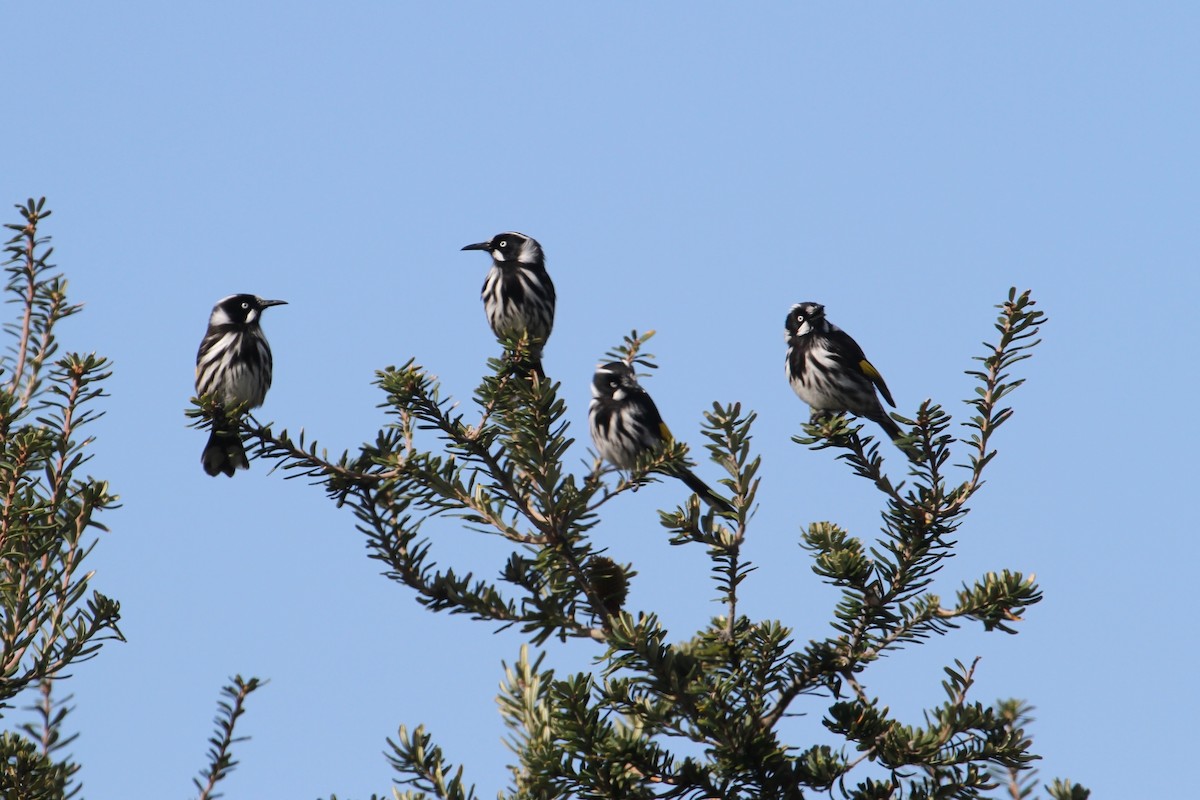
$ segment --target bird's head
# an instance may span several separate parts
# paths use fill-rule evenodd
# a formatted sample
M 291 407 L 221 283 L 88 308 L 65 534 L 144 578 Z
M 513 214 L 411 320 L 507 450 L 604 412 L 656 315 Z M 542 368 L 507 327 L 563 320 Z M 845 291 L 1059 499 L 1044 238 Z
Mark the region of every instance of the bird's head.
M 592 396 L 599 398 L 610 398 L 621 401 L 631 389 L 639 388 L 635 373 L 631 367 L 625 363 L 617 361 L 599 365 L 594 375 L 592 387 Z
M 806 302 L 793 305 L 788 314 L 785 326 L 785 332 L 788 340 L 824 330 L 826 325 L 824 309 L 824 305 L 814 302 Z
M 498 234 L 488 241 L 463 246 L 462 250 L 483 250 L 489 252 L 496 263 L 544 264 L 544 256 L 540 245 L 535 239 L 520 233 L 511 231 Z
M 244 326 L 252 326 L 259 323 L 261 312 L 266 308 L 272 306 L 286 304 L 284 300 L 267 300 L 251 294 L 237 294 L 221 298 L 214 307 L 210 319 L 210 326 L 223 326 L 227 325 Z

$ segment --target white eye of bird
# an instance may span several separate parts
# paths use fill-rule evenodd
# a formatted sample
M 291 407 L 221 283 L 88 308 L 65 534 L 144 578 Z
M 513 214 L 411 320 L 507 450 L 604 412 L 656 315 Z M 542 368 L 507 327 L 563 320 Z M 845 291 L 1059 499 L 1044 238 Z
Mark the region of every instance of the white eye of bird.
M 249 303 L 247 302 L 243 302 L 240 306 L 244 309 L 248 309 L 249 307 Z
M 499 243 L 498 247 L 502 249 L 506 247 L 507 247 L 507 240 L 503 240 Z

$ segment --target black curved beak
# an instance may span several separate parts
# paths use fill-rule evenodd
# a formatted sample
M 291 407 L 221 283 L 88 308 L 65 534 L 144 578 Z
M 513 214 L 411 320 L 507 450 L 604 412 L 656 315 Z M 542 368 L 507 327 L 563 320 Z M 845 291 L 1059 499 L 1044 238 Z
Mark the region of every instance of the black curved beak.
M 464 251 L 469 250 L 479 250 L 490 251 L 491 247 L 491 242 L 489 241 L 466 245 L 460 249 Z
M 287 304 L 287 301 L 279 300 L 260 300 L 260 306 L 263 308 L 274 306 Z

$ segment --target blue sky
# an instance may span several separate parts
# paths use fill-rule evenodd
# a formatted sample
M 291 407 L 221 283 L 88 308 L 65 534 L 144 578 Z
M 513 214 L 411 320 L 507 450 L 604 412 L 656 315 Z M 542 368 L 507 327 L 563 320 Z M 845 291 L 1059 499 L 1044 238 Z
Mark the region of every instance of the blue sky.
M 803 525 L 828 518 L 867 538 L 878 528 L 879 498 L 841 464 L 789 442 L 808 413 L 783 380 L 782 320 L 790 303 L 815 299 L 865 347 L 905 413 L 932 396 L 963 419 L 971 367 L 1009 285 L 1031 288 L 1050 321 L 997 444 L 1001 452 L 938 587 L 944 596 L 990 569 L 1036 572 L 1046 596 L 1014 637 L 968 629 L 890 658 L 868 673 L 871 689 L 908 722 L 941 699 L 940 666 L 981 656 L 975 698 L 1022 697 L 1034 705 L 1041 777 L 1068 776 L 1107 796 L 1165 796 L 1192 754 L 1199 702 L 1190 609 L 1198 548 L 1186 505 L 1195 475 L 1191 311 L 1196 291 L 1200 11 L 1192 4 L 607 4 L 130 4 L 22 5 L 5 9 L 7 119 L 0 135 L 0 202 L 48 196 L 57 261 L 86 310 L 61 330 L 64 347 L 107 354 L 116 365 L 91 471 L 110 480 L 125 502 L 91 559 L 95 587 L 122 600 L 127 644 L 110 644 L 70 680 L 86 797 L 185 797 L 202 762 L 219 688 L 233 672 L 272 680 L 250 703 L 228 797 L 366 795 L 387 791 L 392 775 L 379 752 L 400 723 L 424 723 L 486 797 L 507 784 L 503 730 L 494 702 L 502 661 L 517 658 L 518 634 L 424 611 L 368 559 L 350 514 L 335 510 L 317 490 L 256 465 L 233 480 L 210 480 L 198 467 L 203 435 L 184 426 L 197 346 L 214 300 L 243 290 L 290 301 L 264 319 L 276 356 L 275 385 L 259 418 L 306 432 L 337 452 L 371 438 L 382 419 L 373 370 L 415 357 L 466 403 L 495 345 L 477 298 L 488 261 L 459 247 L 514 228 L 541 240 L 560 298 L 545 369 L 562 384 L 582 471 L 588 379 L 597 360 L 630 329 L 653 329 L 660 368 L 646 384 L 677 435 L 698 447 L 700 414 L 716 399 L 755 408 L 765 480 L 747 551 L 760 568 L 746 587 L 745 612 L 787 622 L 801 641 L 825 636 L 836 593 L 819 582 L 797 542 Z M 679 639 L 718 613 L 702 553 L 670 547 L 654 512 L 683 498 L 679 486 L 663 483 L 616 505 L 595 535 L 641 571 L 629 604 L 660 611 Z M 438 561 L 495 574 L 506 550 L 447 524 L 433 529 Z M 553 664 L 580 669 L 595 652 L 578 644 L 550 647 Z

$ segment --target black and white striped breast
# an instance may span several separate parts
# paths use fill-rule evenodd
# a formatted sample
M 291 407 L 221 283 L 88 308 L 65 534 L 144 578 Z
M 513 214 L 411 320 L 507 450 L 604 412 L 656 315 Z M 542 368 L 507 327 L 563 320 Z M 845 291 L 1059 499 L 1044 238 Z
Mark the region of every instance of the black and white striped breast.
M 235 325 L 211 327 L 201 344 L 197 359 L 196 374 L 196 390 L 198 395 L 210 395 L 223 404 L 231 406 L 245 403 L 250 409 L 262 405 L 272 380 L 273 359 L 265 337 L 257 326 L 249 330 Z
M 531 338 L 543 342 L 549 337 L 553 326 L 556 297 L 554 286 L 544 267 L 517 262 L 495 262 L 487 275 L 481 293 L 490 327 L 498 337 L 515 337 L 527 332 Z

